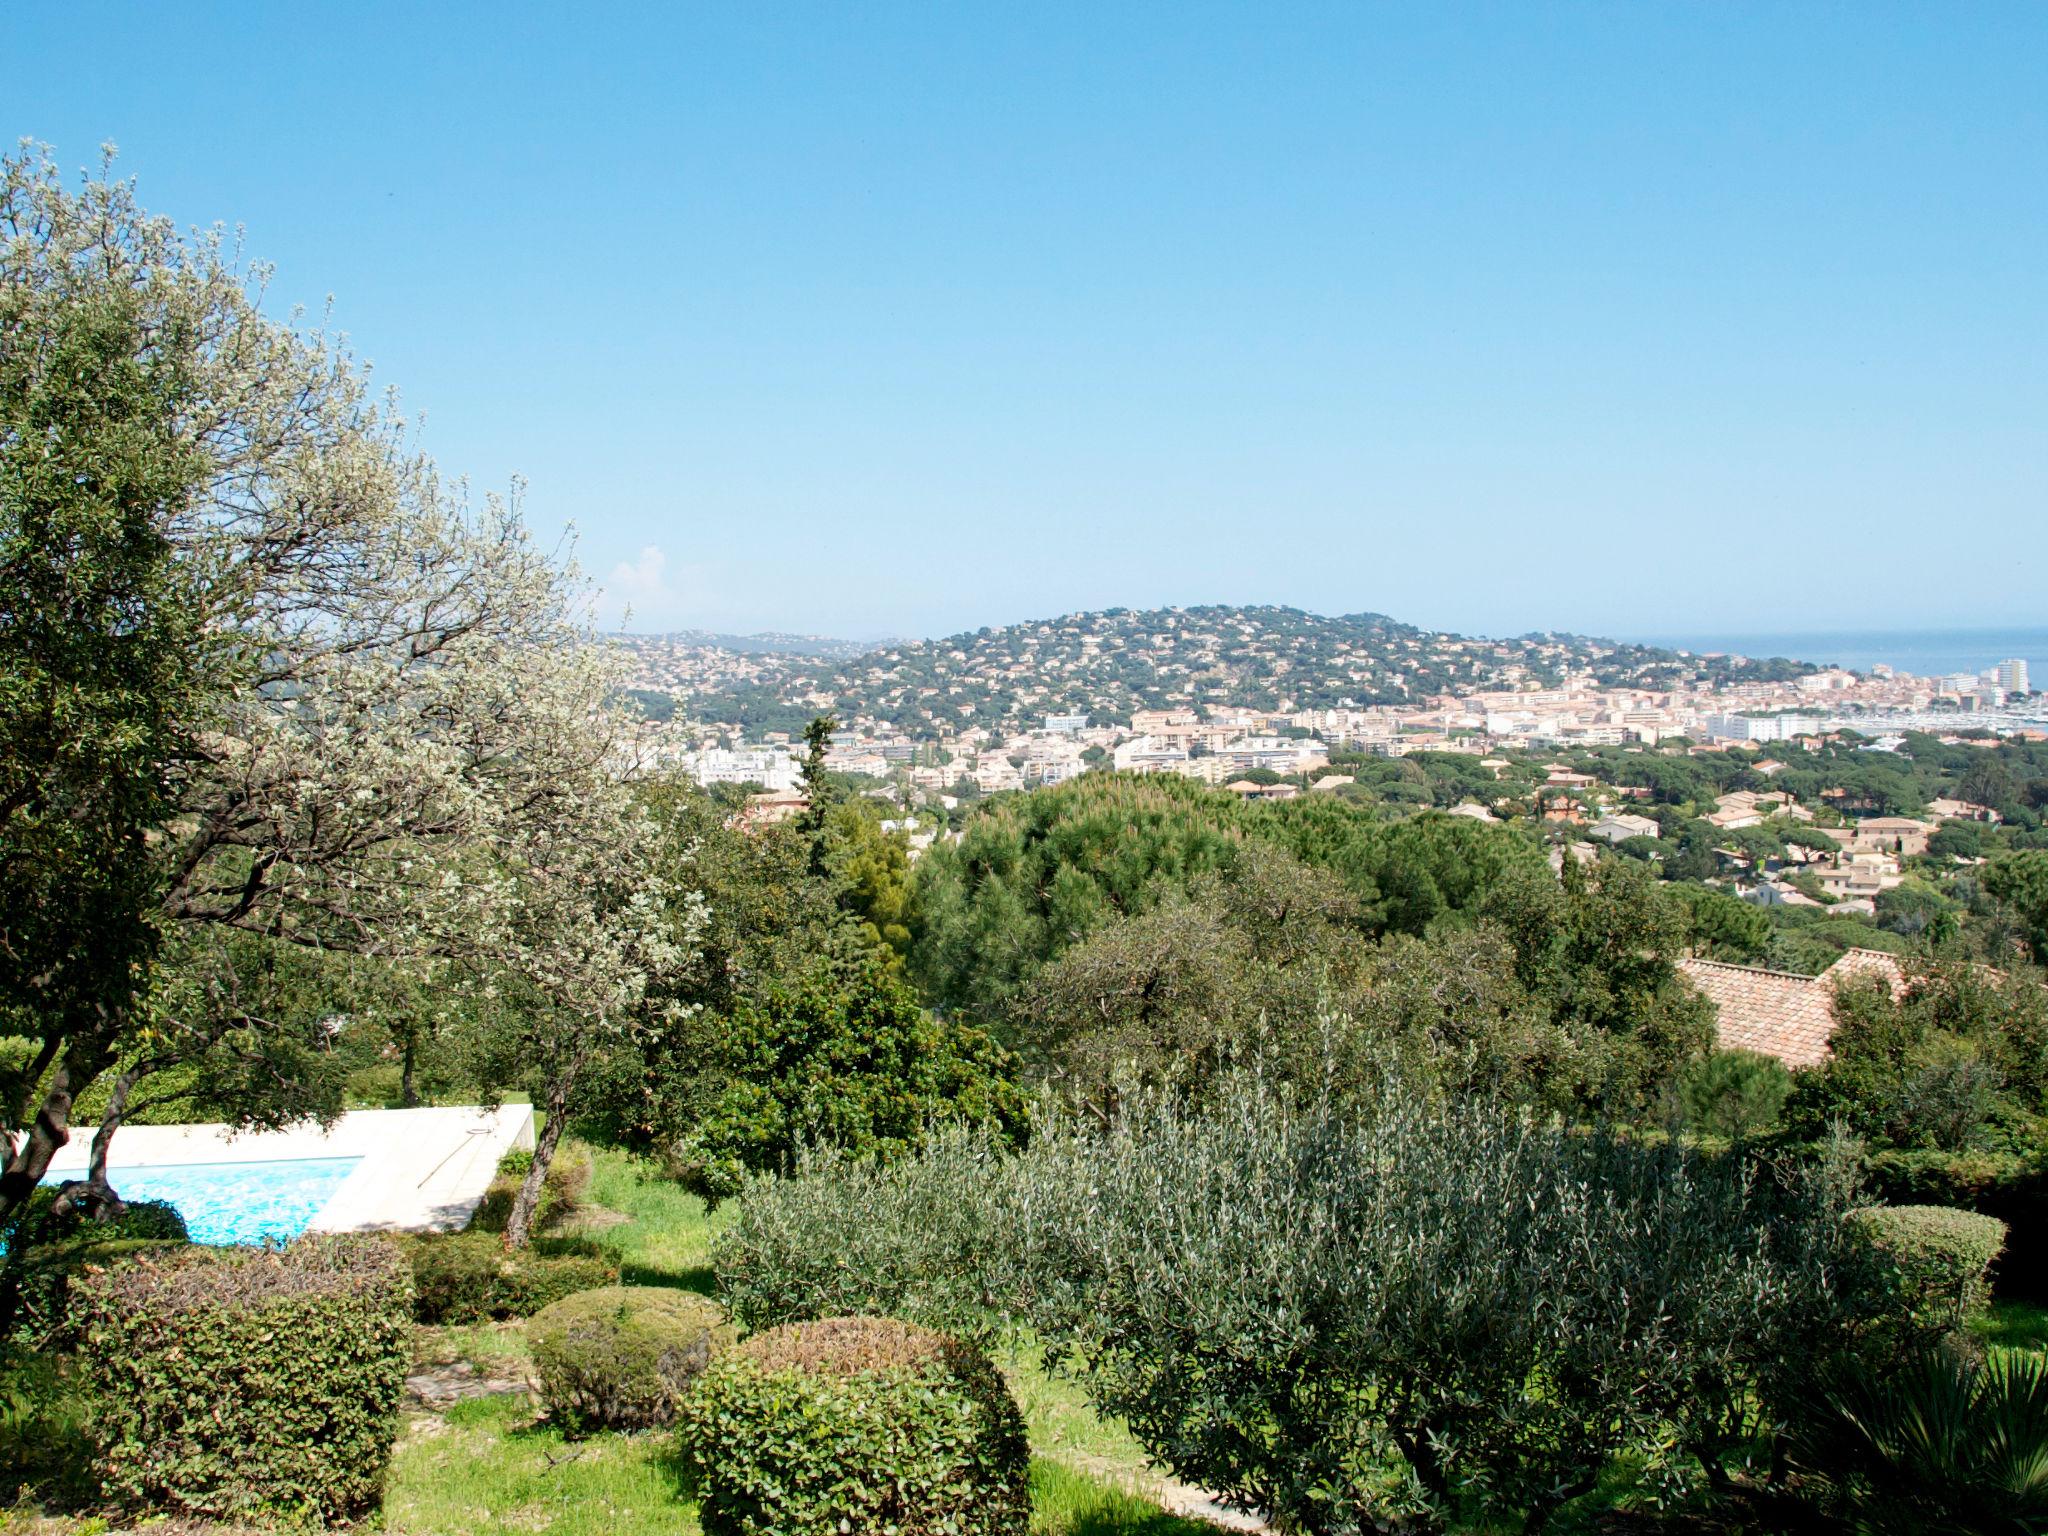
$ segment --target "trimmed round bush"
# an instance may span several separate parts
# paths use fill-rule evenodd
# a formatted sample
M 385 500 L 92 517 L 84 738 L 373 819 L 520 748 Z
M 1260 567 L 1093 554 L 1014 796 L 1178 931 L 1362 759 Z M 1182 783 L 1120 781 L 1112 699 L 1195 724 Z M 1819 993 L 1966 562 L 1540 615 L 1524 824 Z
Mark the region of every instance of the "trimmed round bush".
M 301 1240 L 284 1249 L 186 1249 L 168 1258 L 146 1256 L 74 1277 L 71 1290 L 85 1379 L 95 1387 L 94 1470 L 104 1496 L 127 1509 L 227 1520 L 316 1519 L 329 1523 L 353 1518 L 377 1505 L 396 1434 L 404 1379 L 411 1360 L 411 1281 L 405 1259 L 388 1239 L 332 1235 Z
M 414 1270 L 416 1319 L 427 1324 L 456 1324 L 530 1317 L 564 1297 L 618 1282 L 618 1264 L 593 1246 L 573 1239 L 537 1239 L 529 1249 L 508 1252 L 498 1234 L 472 1230 L 458 1233 L 408 1237 L 402 1244 Z
M 1021 1414 L 996 1369 L 979 1350 L 941 1334 L 890 1319 L 842 1317 L 775 1327 L 716 1357 L 677 1415 L 681 1449 L 698 1476 L 700 1520 L 706 1536 L 837 1536 L 844 1532 L 889 1531 L 909 1536 L 1020 1536 L 1029 1526 L 1028 1451 Z
M 1872 1206 L 1852 1213 L 1876 1260 L 1875 1275 L 1879 1293 L 1889 1305 L 1892 1322 L 1915 1332 L 1945 1332 L 1959 1327 L 1988 1300 L 1988 1271 L 2004 1245 L 2007 1224 L 1995 1218 L 1945 1206 Z
M 569 1431 L 655 1428 L 672 1422 L 682 1396 L 732 1337 L 721 1308 L 707 1297 L 665 1289 L 612 1286 L 571 1295 L 546 1307 L 533 1318 L 526 1331 L 542 1399 L 555 1420 Z

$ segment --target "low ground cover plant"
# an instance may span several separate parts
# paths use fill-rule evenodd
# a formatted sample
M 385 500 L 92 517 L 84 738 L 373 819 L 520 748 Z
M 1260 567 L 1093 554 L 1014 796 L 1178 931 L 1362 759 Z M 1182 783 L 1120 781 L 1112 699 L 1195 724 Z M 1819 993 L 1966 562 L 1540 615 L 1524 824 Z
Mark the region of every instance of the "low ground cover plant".
M 82 1274 L 72 1284 L 72 1307 L 82 1334 L 81 1365 L 96 1397 L 92 1426 L 98 1483 L 104 1496 L 125 1509 L 223 1519 L 311 1518 L 331 1522 L 357 1517 L 377 1505 L 395 1437 L 404 1378 L 411 1359 L 411 1275 L 397 1247 L 382 1238 L 317 1236 L 280 1250 L 191 1248 L 166 1258 L 147 1256 Z
M 734 1335 L 716 1301 L 690 1293 L 665 1289 L 610 1286 L 557 1300 L 534 1316 L 526 1331 L 542 1399 L 552 1419 L 572 1434 L 599 1429 L 650 1429 L 671 1423 L 681 1399 L 709 1365 L 715 1352 L 731 1344 Z
M 684 1403 L 678 1422 L 680 1447 L 697 1478 L 705 1536 L 834 1536 L 846 1532 L 893 1532 L 900 1536 L 1022 1536 L 1030 1521 L 1029 1454 L 1021 1414 L 993 1364 L 975 1347 L 910 1324 L 878 1318 L 833 1318 L 770 1329 L 717 1359 Z

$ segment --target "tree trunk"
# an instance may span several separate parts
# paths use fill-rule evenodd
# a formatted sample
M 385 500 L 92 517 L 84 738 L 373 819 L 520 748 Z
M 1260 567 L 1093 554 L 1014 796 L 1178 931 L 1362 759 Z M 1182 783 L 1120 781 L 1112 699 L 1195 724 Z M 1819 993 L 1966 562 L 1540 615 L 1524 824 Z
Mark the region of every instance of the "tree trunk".
M 549 1083 L 546 1094 L 546 1119 L 537 1142 L 531 1164 L 514 1201 L 506 1226 L 505 1244 L 508 1249 L 517 1250 L 529 1246 L 545 1178 L 558 1146 L 566 1118 L 566 1104 L 583 1059 L 580 1053 L 564 1063 L 556 1076 Z
M 107 1180 L 107 1167 L 112 1139 L 123 1121 L 127 1101 L 134 1085 L 143 1074 L 143 1068 L 130 1068 L 121 1072 L 113 1085 L 107 1109 L 93 1137 L 87 1179 L 82 1183 L 67 1184 L 58 1198 L 57 1208 L 75 1210 L 95 1221 L 111 1220 L 123 1214 L 125 1204 Z
M 407 1029 L 403 1038 L 401 1065 L 401 1108 L 419 1107 L 421 1101 L 417 1086 L 417 1059 L 418 1051 L 417 1024 Z
M 70 1140 L 70 1117 L 76 1095 L 89 1087 L 106 1065 L 106 1054 L 94 1047 L 84 1046 L 74 1040 L 52 1071 L 36 1119 L 8 1157 L 4 1171 L 0 1173 L 0 1223 L 4 1223 L 29 1200 L 55 1156 Z

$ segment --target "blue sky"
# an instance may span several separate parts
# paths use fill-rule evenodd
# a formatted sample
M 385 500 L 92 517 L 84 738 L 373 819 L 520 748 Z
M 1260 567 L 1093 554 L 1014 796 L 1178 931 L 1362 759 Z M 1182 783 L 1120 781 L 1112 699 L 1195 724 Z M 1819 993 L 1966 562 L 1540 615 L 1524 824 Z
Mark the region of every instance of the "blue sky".
M 78 4 L 0 16 L 0 131 L 50 141 L 68 166 L 114 140 L 149 205 L 190 223 L 241 222 L 283 302 L 334 299 L 336 321 L 416 412 L 443 467 L 489 487 L 523 474 L 535 523 L 578 528 L 580 558 L 635 626 L 918 635 L 1107 605 L 1275 601 L 1497 634 L 1538 627 L 1648 634 L 2048 623 L 2048 5 L 2001 5 L 425 5 Z

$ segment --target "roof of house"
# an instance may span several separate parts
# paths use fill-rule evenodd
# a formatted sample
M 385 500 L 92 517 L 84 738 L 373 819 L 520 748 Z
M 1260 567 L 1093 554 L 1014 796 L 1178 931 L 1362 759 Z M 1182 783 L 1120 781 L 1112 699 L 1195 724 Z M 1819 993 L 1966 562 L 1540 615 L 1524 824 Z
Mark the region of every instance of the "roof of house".
M 1896 957 L 1880 951 L 1852 948 L 1818 976 L 1691 958 L 1681 959 L 1678 967 L 1717 1008 L 1718 1044 L 1724 1049 L 1745 1049 L 1775 1056 L 1791 1067 L 1813 1066 L 1825 1059 L 1834 1025 L 1832 1010 L 1836 982 L 1872 975 L 1884 977 L 1896 991 L 1905 981 Z

